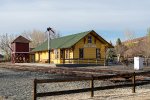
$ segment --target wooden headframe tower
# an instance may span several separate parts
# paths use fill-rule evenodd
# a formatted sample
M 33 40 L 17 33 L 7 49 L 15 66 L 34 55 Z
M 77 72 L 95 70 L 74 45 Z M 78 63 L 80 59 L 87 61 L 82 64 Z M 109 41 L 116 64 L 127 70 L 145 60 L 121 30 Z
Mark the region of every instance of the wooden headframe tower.
M 12 50 L 11 55 L 11 59 L 12 63 L 25 63 L 29 62 L 29 46 L 30 40 L 27 39 L 22 36 L 20 36 L 16 38 L 11 44 L 11 48 Z

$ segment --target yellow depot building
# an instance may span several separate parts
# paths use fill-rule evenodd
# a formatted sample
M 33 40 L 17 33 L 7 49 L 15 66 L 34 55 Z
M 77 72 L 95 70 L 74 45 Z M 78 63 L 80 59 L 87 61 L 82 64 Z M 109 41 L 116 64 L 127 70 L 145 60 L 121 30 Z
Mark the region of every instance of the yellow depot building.
M 66 36 L 57 38 L 55 39 L 51 39 L 49 45 L 50 43 L 50 62 L 56 64 L 69 64 L 67 63 L 76 64 L 104 64 L 105 60 L 105 57 L 107 48 L 111 48 L 114 47 L 110 44 L 95 32 L 96 31 L 91 30 L 91 31 L 82 32 L 80 33 Z M 49 56 L 48 51 L 48 40 L 46 41 L 31 51 L 35 53 L 35 62 L 47 63 L 48 61 Z

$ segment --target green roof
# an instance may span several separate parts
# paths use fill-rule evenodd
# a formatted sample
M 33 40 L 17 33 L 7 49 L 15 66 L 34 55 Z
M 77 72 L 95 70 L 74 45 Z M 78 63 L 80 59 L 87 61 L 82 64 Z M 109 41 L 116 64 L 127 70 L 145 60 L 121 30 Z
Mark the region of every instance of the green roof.
M 84 37 L 91 32 L 92 32 L 92 30 L 90 31 L 83 32 L 76 34 L 70 35 L 58 38 L 52 39 L 50 42 L 50 48 L 54 49 L 61 48 L 69 48 L 75 44 Z M 34 51 L 32 52 L 41 51 L 48 50 L 48 40 L 46 40 L 46 41 L 31 51 Z

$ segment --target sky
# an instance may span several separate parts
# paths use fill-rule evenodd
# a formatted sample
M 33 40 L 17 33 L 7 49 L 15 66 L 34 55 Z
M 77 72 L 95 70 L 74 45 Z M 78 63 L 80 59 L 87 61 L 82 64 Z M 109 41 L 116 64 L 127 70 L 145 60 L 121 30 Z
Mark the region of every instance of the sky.
M 58 32 L 63 36 L 67 35 L 86 31 L 90 30 L 94 30 L 105 39 L 109 42 L 110 40 L 114 43 L 116 42 L 117 38 L 121 38 L 122 41 L 126 40 L 127 38 L 125 34 L 123 33 L 129 32 L 134 34 L 134 37 L 138 37 L 145 36 L 148 28 L 150 27 L 150 0 L 0 0 L 0 34 L 6 33 L 10 34 L 14 33 L 16 34 L 20 34 L 24 32 L 25 31 L 31 31 L 34 29 L 46 32 L 47 27 L 51 27 Z

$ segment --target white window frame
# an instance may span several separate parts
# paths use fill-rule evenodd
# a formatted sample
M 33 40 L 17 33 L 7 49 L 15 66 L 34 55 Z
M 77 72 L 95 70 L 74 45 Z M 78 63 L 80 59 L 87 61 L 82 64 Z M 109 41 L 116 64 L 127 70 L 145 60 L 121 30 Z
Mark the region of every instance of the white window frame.
M 66 56 L 65 54 L 66 59 L 69 59 L 69 49 L 66 49 Z
M 59 54 L 58 49 L 54 49 L 55 60 L 56 59 L 60 58 L 59 57 Z

